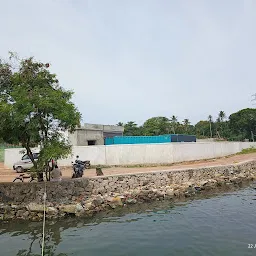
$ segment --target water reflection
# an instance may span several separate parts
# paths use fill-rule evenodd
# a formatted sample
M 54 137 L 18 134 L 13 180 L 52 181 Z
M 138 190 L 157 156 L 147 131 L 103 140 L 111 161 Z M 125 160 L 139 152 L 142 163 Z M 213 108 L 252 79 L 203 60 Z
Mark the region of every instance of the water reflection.
M 88 219 L 89 218 L 82 219 L 68 218 L 64 220 L 56 221 L 47 221 L 45 229 L 45 255 L 64 256 L 69 254 L 61 253 L 57 252 L 58 245 L 62 242 L 62 235 L 65 230 L 70 229 L 74 232 L 83 227 L 89 227 L 88 231 L 93 229 L 91 228 L 100 224 L 109 223 L 128 223 L 135 222 L 145 217 L 145 216 L 149 217 L 155 214 L 163 214 L 167 212 L 174 207 L 174 205 L 169 203 L 154 203 L 149 205 L 131 206 L 126 209 L 121 211 L 121 210 L 109 212 L 108 216 L 106 218 L 106 213 L 98 214 L 96 217 Z M 33 222 L 14 221 L 2 223 L 0 230 L 0 236 L 9 233 L 12 238 L 19 238 L 25 235 L 27 236 L 21 240 L 28 242 L 27 249 L 19 249 L 16 255 L 19 256 L 36 256 L 40 255 L 42 240 L 42 222 Z M 127 215 L 127 217 L 121 220 L 120 217 L 124 216 Z M 133 217 L 133 213 L 136 213 L 136 218 Z M 168 206 L 169 210 L 165 210 Z M 35 251 L 40 252 L 35 254 Z M 162 208 L 165 208 L 164 212 Z
M 256 235 L 256 230 L 253 213 L 256 211 L 255 190 L 246 189 L 246 190 L 215 197 L 206 200 L 202 199 L 175 204 L 168 202 L 163 202 L 129 207 L 121 211 L 117 211 L 101 214 L 89 219 L 81 219 L 69 218 L 58 221 L 46 221 L 45 255 L 57 256 L 78 255 L 139 255 L 143 254 L 152 255 L 180 255 L 203 255 L 202 252 L 206 252 L 211 248 L 212 252 L 207 255 L 232 255 L 221 253 L 221 247 L 230 246 L 235 242 L 242 248 L 246 248 L 247 243 L 253 243 L 249 239 Z M 41 256 L 42 222 L 9 222 L 0 224 L 0 254 L 7 256 Z M 186 246 L 191 249 L 184 251 L 181 241 L 186 241 Z M 153 250 L 154 246 L 161 248 L 162 254 Z M 251 255 L 243 251 L 241 255 Z M 233 255 L 239 255 L 237 250 Z M 170 254 L 170 250 L 177 253 Z M 244 201 L 245 207 L 241 206 Z M 140 243 L 136 243 L 139 239 Z
M 28 249 L 20 249 L 16 255 L 19 256 L 41 256 L 41 254 L 36 254 L 32 252 L 35 251 L 41 251 L 42 239 L 42 224 L 40 223 L 31 223 L 27 225 L 27 226 L 25 234 L 27 234 L 27 239 L 25 240 L 29 241 L 29 244 Z M 61 241 L 62 241 L 61 236 L 61 232 L 64 230 L 62 226 L 56 224 L 55 222 L 52 226 L 50 222 L 46 227 L 45 234 L 45 255 L 49 255 L 64 256 L 68 254 L 62 253 L 56 254 L 56 250 Z M 20 236 L 25 233 L 24 232 L 24 227 L 25 226 L 21 225 L 21 230 L 19 231 L 14 231 L 11 236 L 13 237 Z M 13 224 L 15 225 L 8 226 L 8 230 L 10 233 L 10 228 L 15 230 L 17 229 L 17 225 Z

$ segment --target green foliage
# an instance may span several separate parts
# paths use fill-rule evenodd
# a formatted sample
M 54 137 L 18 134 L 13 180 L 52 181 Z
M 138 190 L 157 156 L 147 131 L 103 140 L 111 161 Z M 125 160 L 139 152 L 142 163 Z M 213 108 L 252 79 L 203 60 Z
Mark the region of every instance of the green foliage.
M 251 133 L 256 134 L 256 109 L 252 109 L 248 108 L 246 109 L 244 109 L 230 115 L 229 119 L 229 123 L 231 131 L 236 135 L 242 135 L 243 137 L 248 139 L 251 138 Z
M 206 137 L 210 137 L 210 126 L 209 121 L 199 121 L 195 126 L 195 130 L 197 135 L 203 138 Z
M 153 117 L 147 120 L 143 125 L 143 134 L 149 136 L 159 135 L 164 134 L 169 134 L 171 130 L 171 126 L 168 118 L 159 116 L 160 117 Z
M 123 122 L 119 122 L 115 125 L 123 127 L 124 125 L 124 123 Z
M 127 136 L 137 136 L 141 135 L 141 128 L 139 127 L 138 126 L 134 121 L 131 121 L 127 123 L 124 126 L 124 135 Z
M 4 148 L 1 148 L 0 146 L 0 162 L 4 162 Z
M 54 157 L 58 158 L 65 155 L 69 146 L 61 142 L 57 143 L 56 139 L 61 140 L 61 132 L 65 130 L 73 131 L 78 124 L 79 126 L 81 116 L 75 106 L 71 101 L 73 92 L 66 90 L 60 86 L 59 82 L 55 74 L 50 73 L 49 68 L 49 64 L 35 61 L 33 57 L 26 59 L 19 59 L 11 54 L 9 62 L 0 61 L 0 136 L 4 142 L 12 144 L 21 144 L 26 150 L 37 170 L 37 164 L 34 160 L 32 155 L 31 148 L 40 145 L 42 146 L 43 150 L 38 163 L 42 162 L 44 157 Z
M 181 122 L 179 122 L 177 117 L 174 115 L 169 119 L 166 117 L 153 117 L 145 121 L 145 122 L 142 126 L 138 126 L 133 120 L 125 124 L 124 125 L 124 135 L 129 136 L 135 136 L 139 135 L 148 136 L 160 135 L 169 134 L 193 134 L 197 136 L 197 138 L 209 138 L 211 137 L 223 140 L 224 139 L 234 141 L 242 141 L 246 139 L 252 139 L 251 131 L 256 136 L 256 109 L 244 109 L 238 112 L 231 115 L 227 121 L 226 115 L 224 111 L 219 111 L 218 116 L 215 122 L 213 120 L 213 116 L 209 115 L 206 120 L 202 120 L 195 124 L 196 125 L 191 125 L 189 119 L 185 119 Z
M 67 142 L 64 140 L 60 138 L 51 138 L 51 139 L 46 142 L 45 142 L 44 146 L 41 150 L 40 153 L 40 157 L 38 161 L 38 168 L 41 169 L 44 167 L 45 163 L 49 161 L 49 159 L 53 159 L 56 160 L 67 157 L 71 154 L 72 150 L 72 146 Z
M 218 116 L 218 120 L 219 122 L 223 122 L 226 117 L 226 115 L 224 111 L 220 111 Z
M 177 116 L 173 115 L 170 120 L 172 134 L 173 132 L 175 134 L 177 130 L 178 124 L 178 120 Z

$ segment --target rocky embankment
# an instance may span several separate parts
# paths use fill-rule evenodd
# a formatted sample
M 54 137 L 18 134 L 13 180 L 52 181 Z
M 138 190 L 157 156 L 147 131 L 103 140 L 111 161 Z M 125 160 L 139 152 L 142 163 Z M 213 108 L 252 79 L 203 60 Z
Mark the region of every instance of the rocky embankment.
M 129 205 L 155 201 L 168 200 L 174 201 L 204 193 L 215 192 L 221 189 L 238 188 L 249 182 L 253 181 L 256 177 L 256 161 L 252 161 L 246 163 L 224 166 L 195 169 L 174 171 L 166 171 L 112 176 L 64 181 L 60 183 L 50 182 L 46 184 L 47 199 L 46 204 L 46 216 L 48 219 L 65 217 L 66 216 L 91 216 L 102 211 L 106 211 L 129 206 Z M 0 220 L 24 219 L 39 220 L 43 218 L 44 207 L 43 202 L 44 184 L 38 183 L 14 184 L 0 184 Z

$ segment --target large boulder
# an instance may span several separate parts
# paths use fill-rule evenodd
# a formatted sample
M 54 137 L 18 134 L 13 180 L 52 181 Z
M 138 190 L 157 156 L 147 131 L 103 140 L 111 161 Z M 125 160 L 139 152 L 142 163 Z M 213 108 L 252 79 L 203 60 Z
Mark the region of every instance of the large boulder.
M 71 214 L 77 214 L 75 213 L 79 212 L 83 210 L 83 206 L 82 208 L 81 204 L 71 204 L 67 205 L 64 205 L 59 209 L 63 212 Z
M 33 203 L 29 203 L 26 208 L 27 208 L 28 211 L 35 212 L 44 212 L 44 205 L 42 204 Z M 46 206 L 46 210 L 47 212 L 47 208 Z

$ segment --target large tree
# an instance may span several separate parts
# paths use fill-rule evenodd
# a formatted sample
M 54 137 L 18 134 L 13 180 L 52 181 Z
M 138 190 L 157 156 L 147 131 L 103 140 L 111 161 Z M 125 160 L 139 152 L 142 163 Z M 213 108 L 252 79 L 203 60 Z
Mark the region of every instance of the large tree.
M 230 115 L 229 120 L 229 126 L 233 134 L 234 139 L 240 140 L 244 139 L 248 139 L 252 138 L 252 136 L 256 135 L 256 109 L 247 108 L 239 111 Z
M 127 136 L 136 136 L 141 135 L 141 128 L 139 127 L 138 126 L 134 121 L 131 121 L 127 122 L 124 126 L 124 135 Z
M 171 129 L 170 123 L 168 118 L 160 116 L 158 117 L 153 117 L 145 121 L 145 122 L 143 125 L 143 131 L 144 135 L 152 136 L 156 135 L 160 135 L 169 134 Z
M 18 144 L 24 147 L 34 166 L 37 171 L 42 171 L 48 159 L 53 157 L 57 159 L 65 156 L 71 152 L 71 148 L 67 141 L 62 137 L 62 132 L 66 130 L 73 131 L 80 122 L 81 115 L 71 100 L 73 92 L 65 89 L 61 87 L 55 74 L 49 71 L 49 64 L 36 61 L 34 58 L 20 59 L 12 54 L 9 61 L 0 61 L 0 135 L 6 143 Z M 38 162 L 33 159 L 32 148 L 41 144 L 41 150 Z
M 201 138 L 210 137 L 211 133 L 210 135 L 209 126 L 209 122 L 205 120 L 202 120 L 198 122 L 195 126 L 195 131 L 197 136 Z

